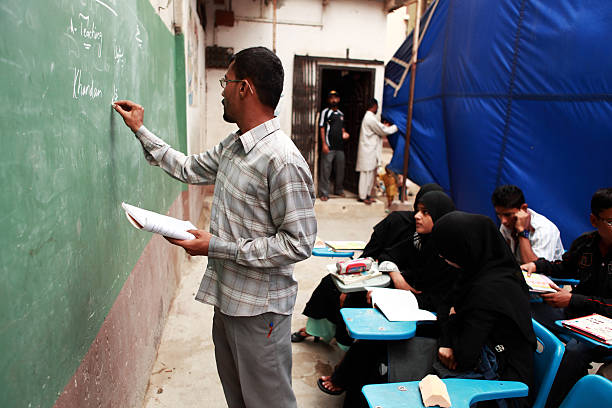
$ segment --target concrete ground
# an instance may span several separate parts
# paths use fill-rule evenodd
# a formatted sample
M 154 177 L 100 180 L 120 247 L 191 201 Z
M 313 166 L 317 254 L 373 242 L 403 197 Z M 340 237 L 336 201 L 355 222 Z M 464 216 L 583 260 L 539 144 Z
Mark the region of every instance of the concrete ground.
M 194 257 L 184 263 L 185 272 L 166 323 L 144 402 L 144 408 L 191 407 L 227 407 L 217 373 L 211 336 L 213 308 L 194 300 L 206 263 L 206 257 Z M 293 386 L 299 407 L 341 407 L 344 396 L 332 396 L 322 393 L 315 384 L 320 375 L 329 375 L 344 353 L 334 344 L 314 343 L 311 338 L 301 343 L 293 343 Z M 356 201 L 356 197 L 341 198 L 332 196 L 328 202 L 317 200 L 315 207 L 318 223 L 318 236 L 325 240 L 369 240 L 373 226 L 385 216 L 384 197 L 379 197 L 377 202 L 369 206 Z M 325 274 L 325 265 L 336 261 L 331 258 L 311 258 L 296 264 L 294 275 L 299 285 L 295 310 L 292 319 L 292 332 L 306 325 L 306 318 L 301 313 L 313 290 Z

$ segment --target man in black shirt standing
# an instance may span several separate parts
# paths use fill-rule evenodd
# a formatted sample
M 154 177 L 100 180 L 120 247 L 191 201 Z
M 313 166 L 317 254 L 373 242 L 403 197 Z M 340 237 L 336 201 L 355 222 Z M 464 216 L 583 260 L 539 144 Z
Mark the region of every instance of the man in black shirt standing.
M 332 164 L 334 164 L 335 173 L 334 190 L 337 195 L 344 197 L 343 187 L 344 171 L 345 164 L 344 141 L 349 138 L 349 134 L 344 130 L 344 115 L 338 108 L 340 98 L 336 90 L 331 90 L 328 95 L 328 107 L 321 112 L 319 123 L 322 150 L 321 161 L 321 176 L 319 182 L 319 196 L 322 201 L 327 201 L 329 198 L 329 187 Z

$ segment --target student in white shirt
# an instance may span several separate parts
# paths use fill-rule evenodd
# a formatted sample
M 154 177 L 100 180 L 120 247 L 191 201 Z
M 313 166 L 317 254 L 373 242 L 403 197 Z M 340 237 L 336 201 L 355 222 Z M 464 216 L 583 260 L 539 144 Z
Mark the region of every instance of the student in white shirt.
M 549 220 L 528 207 L 522 191 L 517 186 L 511 185 L 504 185 L 496 188 L 492 195 L 492 202 L 496 213 L 501 222 L 500 231 L 520 265 L 534 261 L 539 258 L 543 258 L 549 261 L 561 260 L 564 250 L 560 237 L 560 233 L 557 227 Z

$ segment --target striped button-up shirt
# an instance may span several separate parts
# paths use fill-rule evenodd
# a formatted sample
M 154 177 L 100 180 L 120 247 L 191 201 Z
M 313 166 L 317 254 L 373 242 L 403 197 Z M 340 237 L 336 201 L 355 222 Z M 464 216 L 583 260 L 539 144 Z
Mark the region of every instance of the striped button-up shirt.
M 310 256 L 316 235 L 317 227 L 313 206 L 315 198 L 312 177 L 306 162 L 292 141 L 280 128 L 278 119 L 274 118 L 243 134 L 233 133 L 215 147 L 206 152 L 188 156 L 173 149 L 143 126 L 135 133 L 144 148 L 146 161 L 165 170 L 170 176 L 189 184 L 215 184 L 210 226 L 212 237 L 209 244 L 208 263 L 196 299 L 219 308 L 222 313 L 233 316 L 252 316 L 268 312 L 291 315 L 297 293 L 297 283 L 293 277 L 293 264 Z

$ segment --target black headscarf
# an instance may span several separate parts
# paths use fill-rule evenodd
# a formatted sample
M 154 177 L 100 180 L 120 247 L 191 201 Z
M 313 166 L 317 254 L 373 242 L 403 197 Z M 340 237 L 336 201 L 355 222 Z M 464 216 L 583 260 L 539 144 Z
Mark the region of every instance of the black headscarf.
M 530 341 L 535 341 L 532 326 L 529 305 L 528 289 L 517 262 L 496 226 L 490 218 L 485 216 L 455 211 L 440 218 L 434 225 L 432 233 L 434 244 L 440 255 L 461 266 L 459 282 L 454 294 L 454 306 L 457 314 L 468 314 L 474 310 L 483 308 L 503 314 L 515 322 L 525 338 Z
M 419 203 L 423 204 L 431 216 L 434 223 L 444 215 L 456 209 L 453 201 L 448 195 L 441 191 L 435 191 L 430 191 L 424 194 L 415 201 L 415 206 Z
M 374 230 L 362 254 L 363 257 L 371 257 L 377 260 L 380 256 L 382 251 L 408 238 L 412 239 L 415 230 L 414 211 L 394 211 L 374 226 Z M 415 206 L 422 196 L 427 193 L 433 191 L 443 191 L 442 187 L 434 183 L 422 185 L 415 198 Z
M 421 187 L 417 193 L 415 197 L 414 205 L 414 209 L 415 213 L 417 210 L 416 206 L 421 199 L 424 195 L 430 192 L 438 191 L 440 192 L 444 192 L 444 189 L 439 185 L 435 183 L 429 183 L 422 186 Z
M 434 223 L 442 216 L 456 209 L 451 198 L 442 191 L 435 190 L 427 192 L 420 197 L 415 202 L 415 211 L 417 208 L 417 204 L 422 204 L 428 212 Z M 421 250 L 423 245 L 428 241 L 431 234 L 420 234 L 415 230 L 413 237 L 413 244 L 417 250 Z

